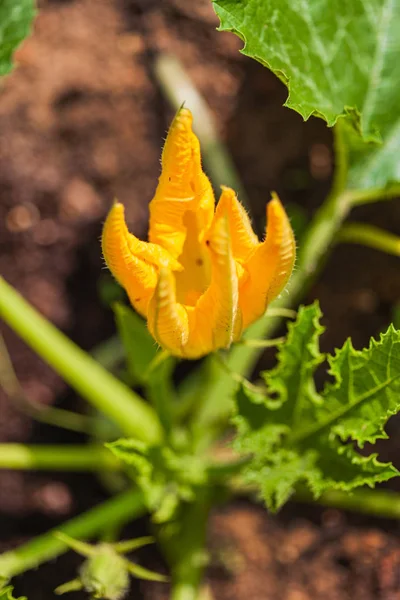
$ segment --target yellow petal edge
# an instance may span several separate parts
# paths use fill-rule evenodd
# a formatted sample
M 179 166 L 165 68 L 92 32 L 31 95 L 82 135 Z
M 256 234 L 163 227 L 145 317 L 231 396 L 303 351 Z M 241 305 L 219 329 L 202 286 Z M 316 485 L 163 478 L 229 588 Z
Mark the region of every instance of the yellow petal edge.
M 150 204 L 149 242 L 142 241 L 130 233 L 126 224 L 123 205 L 117 201 L 111 209 L 103 226 L 102 249 L 106 264 L 116 279 L 125 289 L 133 306 L 147 321 L 149 331 L 161 347 L 178 357 L 195 359 L 221 348 L 227 348 L 240 338 L 243 330 L 263 315 L 271 301 L 279 295 L 286 285 L 292 272 L 296 253 L 294 236 L 288 217 L 275 192 L 267 206 L 267 223 L 265 240 L 260 242 L 252 229 L 249 217 L 232 189 L 223 186 L 220 200 L 216 208 L 211 184 L 202 169 L 199 142 L 192 130 L 192 114 L 187 108 L 181 108 L 175 117 L 169 131 L 162 154 L 162 169 L 155 195 Z

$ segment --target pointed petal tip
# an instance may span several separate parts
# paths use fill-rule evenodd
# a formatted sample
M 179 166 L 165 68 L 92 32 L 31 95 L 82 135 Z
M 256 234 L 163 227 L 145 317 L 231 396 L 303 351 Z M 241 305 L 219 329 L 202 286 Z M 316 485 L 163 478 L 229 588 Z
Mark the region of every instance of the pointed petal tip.
M 224 193 L 225 193 L 229 195 L 233 195 L 236 196 L 236 194 L 232 188 L 221 183 L 220 188 L 223 194 Z
M 276 212 L 280 211 L 285 212 L 283 206 L 282 202 L 279 197 L 277 193 L 273 190 L 271 193 L 271 198 L 269 202 L 267 204 L 267 212 L 270 210 L 274 212 Z
M 250 219 L 245 209 L 238 199 L 235 191 L 231 188 L 227 186 L 221 186 L 222 192 L 216 210 L 216 215 L 226 213 L 229 223 L 230 234 L 232 242 L 233 257 L 237 260 L 246 261 L 247 259 L 258 243 L 258 239 L 253 230 L 251 224 Z
M 249 275 L 240 291 L 241 304 L 245 328 L 253 322 L 262 316 L 270 302 L 280 294 L 286 285 L 292 272 L 296 253 L 295 238 L 287 214 L 277 194 L 273 191 L 272 198 L 266 208 L 267 216 L 266 239 L 260 243 L 247 264 L 247 268 Z
M 271 190 L 271 200 L 277 200 L 281 203 L 279 196 L 277 192 L 273 190 L 272 192 Z
M 103 238 L 111 222 L 115 222 L 117 219 L 125 221 L 125 207 L 122 203 L 115 199 L 112 204 L 107 214 L 105 221 L 103 232 Z
M 187 130 L 192 131 L 193 116 L 190 110 L 182 105 L 178 110 L 175 116 L 171 125 L 171 130 L 176 129 Z

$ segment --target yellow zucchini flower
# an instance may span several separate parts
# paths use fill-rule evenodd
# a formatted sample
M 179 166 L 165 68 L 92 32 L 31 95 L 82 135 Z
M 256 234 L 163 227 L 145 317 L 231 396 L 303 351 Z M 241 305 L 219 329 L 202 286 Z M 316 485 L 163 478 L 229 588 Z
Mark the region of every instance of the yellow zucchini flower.
M 239 340 L 244 329 L 263 315 L 268 305 L 284 288 L 291 274 L 295 257 L 295 242 L 289 220 L 279 199 L 275 194 L 267 206 L 267 225 L 265 241 L 260 242 L 252 229 L 249 218 L 232 189 L 224 186 L 216 209 L 211 184 L 202 169 L 199 141 L 192 130 L 192 115 L 188 109 L 180 108 L 169 131 L 162 154 L 162 170 L 154 197 L 150 204 L 149 242 L 142 241 L 129 232 L 124 217 L 124 206 L 118 202 L 114 204 L 104 224 L 102 245 L 105 261 L 118 282 L 125 288 L 133 306 L 147 321 L 149 330 L 160 346 L 179 357 L 195 359 L 220 348 L 227 348 L 234 342 Z

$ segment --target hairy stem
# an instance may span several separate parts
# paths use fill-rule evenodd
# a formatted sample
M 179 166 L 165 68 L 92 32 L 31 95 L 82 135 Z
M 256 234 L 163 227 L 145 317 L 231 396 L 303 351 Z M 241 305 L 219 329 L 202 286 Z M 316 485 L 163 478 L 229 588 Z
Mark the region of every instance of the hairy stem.
M 146 442 L 158 442 L 162 437 L 162 429 L 155 411 L 136 394 L 114 377 L 89 355 L 78 347 L 53 325 L 43 317 L 15 290 L 0 276 L 0 317 L 51 366 L 82 396 L 117 424 L 125 434 L 134 436 Z
M 0 444 L 0 469 L 35 470 L 101 471 L 106 470 L 117 470 L 120 468 L 118 460 L 117 462 L 111 452 L 102 446 L 72 445 L 29 445 L 9 443 L 5 444 Z
M 69 549 L 67 545 L 55 536 L 56 532 L 60 531 L 73 538 L 84 539 L 90 538 L 100 533 L 107 527 L 121 525 L 128 521 L 142 516 L 145 512 L 144 504 L 141 493 L 136 490 L 131 490 L 113 498 L 81 515 L 50 531 L 43 535 L 39 536 L 15 549 L 0 555 L 0 578 L 9 579 L 30 569 L 35 568 L 46 561 L 51 560 L 64 553 Z

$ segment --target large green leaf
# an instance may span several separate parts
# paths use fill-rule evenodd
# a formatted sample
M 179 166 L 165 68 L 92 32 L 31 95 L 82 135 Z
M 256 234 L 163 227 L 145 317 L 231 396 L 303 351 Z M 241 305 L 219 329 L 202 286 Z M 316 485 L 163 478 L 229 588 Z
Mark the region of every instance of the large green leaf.
M 398 99 L 398 88 L 400 77 L 400 4 L 397 0 L 339 0 L 335 2 L 331 0 L 216 0 L 213 4 L 221 23 L 221 30 L 235 32 L 244 42 L 243 53 L 259 61 L 273 71 L 288 87 L 289 95 L 285 105 L 300 113 L 306 120 L 312 115 L 323 117 L 331 127 L 341 115 L 350 125 L 346 134 L 347 144 L 351 147 L 348 187 L 362 189 L 381 188 L 400 180 L 400 113 Z M 359 133 L 368 145 L 360 143 Z
M 271 371 L 263 374 L 267 388 L 257 393 L 242 386 L 237 395 L 237 414 L 234 419 L 238 432 L 234 445 L 240 453 L 252 455 L 252 459 L 245 468 L 245 479 L 259 487 L 268 506 L 275 510 L 288 499 L 299 482 L 307 483 L 316 496 L 327 489 L 334 488 L 348 491 L 360 485 L 370 485 L 387 480 L 399 474 L 393 465 L 379 462 L 375 453 L 363 457 L 355 448 L 355 443 L 361 449 L 367 442 L 374 443 L 377 439 L 386 437 L 384 427 L 389 417 L 400 410 L 400 333 L 391 326 L 379 341 L 372 340 L 369 347 L 361 351 L 356 351 L 349 340 L 334 356 L 327 356 L 333 382 L 327 383 L 321 393 L 316 392 L 314 380 L 315 369 L 326 358 L 319 351 L 318 338 L 323 330 L 320 324 L 320 312 L 318 304 L 300 309 L 297 321 L 291 324 L 287 341 L 280 349 L 277 366 Z
M 353 111 L 360 116 L 360 127 L 364 137 L 379 139 L 379 131 L 385 131 L 395 118 L 399 117 L 397 85 L 400 79 L 400 39 L 398 33 L 400 25 L 400 4 L 395 0 L 336 0 L 267 0 L 218 0 L 213 4 L 221 22 L 221 29 L 236 32 L 246 42 L 242 52 L 266 65 L 288 85 L 289 91 L 287 105 L 297 111 L 306 119 L 314 113 L 323 116 L 329 125 L 333 125 L 339 116 Z
M 26 38 L 29 33 L 32 21 L 35 14 L 35 4 L 34 0 L 0 0 L 0 76 L 6 74 L 11 70 L 13 65 L 12 60 L 13 53 L 21 42 Z
M 396 190 L 400 192 L 399 186 L 400 178 L 400 108 L 396 117 L 388 128 L 383 132 L 384 136 L 383 143 L 364 142 L 351 124 L 343 123 L 344 142 L 347 148 L 349 168 L 347 182 L 347 187 L 351 189 L 366 190 L 377 188 L 390 188 L 397 183 Z

